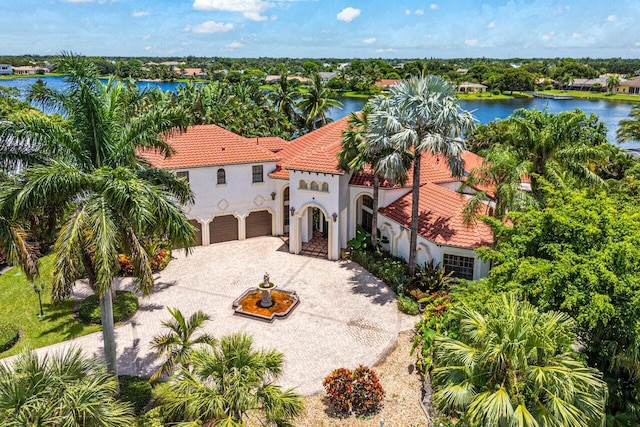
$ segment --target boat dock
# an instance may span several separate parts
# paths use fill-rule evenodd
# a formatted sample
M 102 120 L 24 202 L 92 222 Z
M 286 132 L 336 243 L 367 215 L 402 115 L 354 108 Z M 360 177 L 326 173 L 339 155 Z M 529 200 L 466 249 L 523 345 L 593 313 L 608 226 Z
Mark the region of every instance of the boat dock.
M 570 100 L 574 99 L 574 97 L 570 95 L 565 95 L 549 94 L 543 93 L 533 92 L 533 96 L 537 98 L 551 99 L 556 100 Z

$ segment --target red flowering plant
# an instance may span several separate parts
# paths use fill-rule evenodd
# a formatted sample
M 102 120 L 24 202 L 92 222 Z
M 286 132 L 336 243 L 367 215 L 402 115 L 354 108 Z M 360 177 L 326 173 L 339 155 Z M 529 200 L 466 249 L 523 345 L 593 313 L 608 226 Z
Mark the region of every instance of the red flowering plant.
M 375 372 L 369 368 L 361 365 L 357 369 L 353 371 L 343 368 L 336 369 L 330 375 L 325 378 L 323 384 L 327 393 L 326 398 L 329 404 L 333 406 L 336 411 L 344 415 L 352 412 L 359 416 L 367 416 L 376 412 L 381 408 L 385 393 Z

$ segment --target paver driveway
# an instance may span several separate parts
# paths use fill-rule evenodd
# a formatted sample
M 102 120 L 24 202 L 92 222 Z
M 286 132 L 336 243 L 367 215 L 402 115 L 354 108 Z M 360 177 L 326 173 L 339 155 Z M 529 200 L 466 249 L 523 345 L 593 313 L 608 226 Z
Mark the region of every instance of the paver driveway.
M 281 384 L 287 387 L 296 387 L 301 394 L 311 394 L 322 391 L 322 379 L 336 367 L 355 367 L 359 364 L 372 366 L 394 345 L 399 331 L 412 327 L 413 319 L 398 311 L 394 294 L 387 286 L 354 263 L 343 261 L 332 261 L 288 254 L 281 239 L 272 236 L 195 248 L 188 257 L 181 251 L 174 251 L 174 259 L 165 270 L 158 275 L 157 288 L 151 296 L 140 300 L 140 309 L 134 317 L 116 328 L 119 373 L 148 376 L 154 369 L 153 355 L 148 344 L 153 336 L 163 331 L 161 321 L 170 318 L 166 307 L 178 308 L 187 316 L 200 308 L 212 317 L 204 329 L 217 337 L 236 332 L 252 334 L 256 347 L 275 348 L 285 354 L 285 369 Z M 281 288 L 296 291 L 302 301 L 287 319 L 277 319 L 271 324 L 233 314 L 232 303 L 246 288 L 258 286 L 267 271 L 271 281 Z M 100 354 L 102 350 L 101 332 L 37 350 L 39 353 L 75 345 L 88 352 Z M 78 285 L 75 294 L 81 298 L 88 290 Z M 124 281 L 120 286 L 127 287 Z

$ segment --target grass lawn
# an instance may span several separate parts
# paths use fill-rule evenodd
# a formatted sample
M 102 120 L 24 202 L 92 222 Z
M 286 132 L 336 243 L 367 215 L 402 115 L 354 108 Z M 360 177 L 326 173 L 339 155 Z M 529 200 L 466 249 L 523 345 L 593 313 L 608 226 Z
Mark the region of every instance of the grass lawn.
M 570 91 L 556 90 L 546 90 L 544 91 L 538 91 L 539 93 L 559 95 L 569 95 L 575 98 L 601 100 L 625 102 L 631 102 L 640 103 L 640 96 L 636 95 L 615 94 L 611 94 L 604 92 L 575 91 L 569 90 Z
M 64 76 L 64 74 L 56 73 L 49 73 L 45 74 L 26 74 L 18 75 L 0 76 L 0 80 L 10 80 L 26 78 L 40 78 L 55 77 Z
M 23 337 L 17 345 L 5 352 L 0 353 L 0 358 L 16 354 L 26 348 L 36 348 L 56 343 L 100 330 L 100 325 L 85 325 L 74 318 L 72 313 L 76 301 L 69 300 L 62 302 L 54 307 L 51 306 L 51 286 L 50 281 L 53 259 L 51 255 L 41 258 L 41 276 L 35 283 L 44 283 L 45 287 L 42 293 L 43 306 L 45 314 L 44 318 L 38 318 L 39 309 L 38 296 L 33 290 L 33 286 L 18 268 L 12 268 L 0 277 L 0 321 L 12 323 L 23 331 Z
M 473 100 L 502 100 L 518 98 L 529 98 L 532 96 L 530 95 L 518 92 L 508 93 L 502 93 L 497 95 L 490 92 L 485 92 L 483 93 L 466 93 L 464 94 L 460 93 L 456 94 L 459 99 L 464 100 L 472 101 Z

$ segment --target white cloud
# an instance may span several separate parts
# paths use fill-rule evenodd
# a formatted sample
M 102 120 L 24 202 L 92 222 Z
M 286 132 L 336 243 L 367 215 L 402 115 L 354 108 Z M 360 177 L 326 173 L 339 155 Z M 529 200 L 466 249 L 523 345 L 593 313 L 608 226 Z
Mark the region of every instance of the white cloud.
M 94 1 L 92 0 L 63 0 L 64 2 L 71 3 L 90 3 Z
M 478 40 L 476 39 L 469 39 L 465 40 L 465 45 L 470 46 L 478 46 L 479 44 Z
M 570 6 L 569 5 L 566 5 L 562 6 L 557 6 L 555 10 L 553 12 L 554 15 L 558 15 L 568 11 L 570 10 Z
M 371 44 L 376 42 L 376 38 L 374 37 L 370 37 L 372 38 L 363 39 L 362 42 L 364 44 Z
M 151 50 L 151 46 L 149 45 L 145 46 L 144 49 L 145 51 L 149 51 Z
M 544 40 L 551 40 L 555 38 L 555 33 L 556 32 L 552 31 L 551 32 L 547 34 L 544 34 L 540 37 Z
M 414 11 L 414 14 L 417 15 L 421 16 L 424 15 L 424 9 L 418 9 Z
M 235 41 L 226 45 L 227 48 L 232 49 L 241 48 L 245 46 L 242 42 L 239 41 Z
M 375 53 L 386 53 L 393 52 L 396 50 L 392 48 L 379 48 L 381 49 L 376 49 Z
M 583 37 L 582 34 L 574 32 L 574 33 L 571 34 L 571 38 L 574 39 L 579 39 Z
M 237 12 L 242 13 L 245 18 L 256 21 L 263 21 L 269 19 L 265 16 L 261 14 L 267 10 L 276 6 L 271 2 L 263 0 L 194 0 L 193 8 L 197 10 L 210 11 L 216 11 Z
M 439 9 L 439 5 L 434 3 L 432 3 L 431 5 L 430 3 L 430 8 L 431 10 L 435 10 Z
M 196 33 L 205 33 L 209 34 L 214 33 L 222 33 L 230 31 L 234 29 L 234 25 L 231 23 L 220 23 L 213 21 L 208 21 L 199 25 L 193 26 L 187 25 L 184 30 L 189 31 Z
M 607 22 L 615 22 L 619 19 L 615 16 L 617 15 L 609 15 L 606 19 Z
M 406 14 L 404 15 L 411 15 L 411 13 L 412 13 L 410 9 L 406 9 L 404 13 Z
M 488 28 L 492 29 L 496 27 L 495 21 L 492 21 L 487 24 L 487 28 Z
M 337 19 L 341 21 L 347 22 L 351 22 L 352 21 L 361 14 L 361 10 L 356 8 L 350 7 L 346 7 L 346 8 L 341 11 L 341 12 L 337 14 Z
M 134 11 L 133 13 L 132 11 L 132 16 L 137 18 L 140 17 L 144 17 L 149 15 L 149 12 L 147 11 Z
M 147 34 L 142 36 L 142 40 L 149 40 L 151 38 L 151 34 Z

